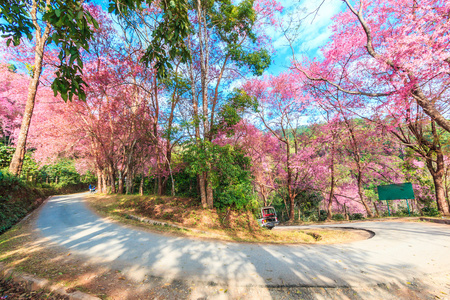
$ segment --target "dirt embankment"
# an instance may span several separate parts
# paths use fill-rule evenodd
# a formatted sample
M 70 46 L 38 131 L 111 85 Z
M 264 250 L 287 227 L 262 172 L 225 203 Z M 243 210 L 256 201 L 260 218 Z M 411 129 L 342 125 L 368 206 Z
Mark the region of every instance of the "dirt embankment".
M 260 227 L 256 219 L 250 211 L 239 211 L 229 210 L 219 211 L 215 209 L 203 209 L 196 200 L 178 197 L 123 195 L 93 195 L 87 198 L 91 207 L 102 215 L 110 217 L 120 222 L 143 226 L 151 230 L 163 231 L 175 234 L 206 238 L 214 238 L 227 241 L 249 242 L 256 243 L 285 243 L 289 244 L 298 243 L 319 244 L 348 242 L 367 238 L 371 236 L 358 231 L 314 229 L 304 230 L 270 230 Z M 168 226 L 158 226 L 143 224 L 133 220 L 129 220 L 131 215 L 176 225 L 179 228 L 172 228 Z

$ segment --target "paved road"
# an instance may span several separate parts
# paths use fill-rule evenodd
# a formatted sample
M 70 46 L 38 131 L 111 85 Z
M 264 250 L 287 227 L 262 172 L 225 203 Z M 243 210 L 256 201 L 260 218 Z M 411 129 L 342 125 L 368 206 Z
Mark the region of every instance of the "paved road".
M 369 222 L 351 223 L 352 227 L 368 229 L 376 233 L 372 239 L 345 244 L 327 245 L 292 245 L 288 246 L 244 244 L 171 237 L 128 228 L 103 220 L 88 210 L 82 200 L 83 194 L 53 197 L 41 210 L 36 225 L 43 235 L 52 241 L 67 248 L 72 252 L 87 256 L 97 262 L 106 262 L 117 267 L 136 280 L 141 280 L 147 275 L 169 278 L 247 286 L 318 286 L 327 287 L 373 285 L 386 282 L 403 284 L 425 275 L 438 276 L 448 276 L 450 272 L 450 226 L 446 225 L 421 223 L 381 222 Z

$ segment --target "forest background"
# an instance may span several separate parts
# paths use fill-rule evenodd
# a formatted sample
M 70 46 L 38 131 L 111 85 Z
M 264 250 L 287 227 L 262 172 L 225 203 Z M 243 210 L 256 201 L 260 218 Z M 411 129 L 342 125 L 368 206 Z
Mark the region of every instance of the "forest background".
M 319 15 L 331 1 L 319 1 L 315 7 L 298 6 L 284 11 L 281 4 L 271 0 L 219 1 L 112 1 L 101 6 L 91 2 L 49 1 L 9 2 L 1 5 L 3 45 L 0 69 L 0 162 L 4 187 L 13 185 L 19 175 L 24 181 L 36 186 L 96 183 L 99 193 L 177 195 L 195 198 L 202 207 L 256 211 L 260 206 L 275 205 L 282 220 L 314 220 L 374 217 L 388 214 L 386 204 L 377 201 L 376 185 L 411 182 L 416 196 L 410 203 L 415 214 L 449 215 L 448 139 L 450 127 L 447 119 L 450 64 L 449 27 L 450 3 L 428 0 L 419 4 L 413 1 L 337 1 L 340 12 L 334 15 L 328 28 L 331 34 L 322 47 L 312 52 L 301 51 L 305 25 Z M 280 43 L 271 39 L 273 32 L 281 33 L 292 53 L 287 68 L 268 71 Z M 405 202 L 393 210 L 397 216 L 407 214 Z M 1 201 L 9 201 L 6 188 Z

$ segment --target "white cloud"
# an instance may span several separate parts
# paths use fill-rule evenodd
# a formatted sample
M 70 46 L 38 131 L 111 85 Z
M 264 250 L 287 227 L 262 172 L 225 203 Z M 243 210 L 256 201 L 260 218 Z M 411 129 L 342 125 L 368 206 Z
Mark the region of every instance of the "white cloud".
M 332 33 L 330 26 L 332 22 L 331 18 L 344 9 L 343 1 L 337 0 L 302 0 L 298 1 L 286 0 L 280 0 L 284 10 L 282 16 L 282 25 L 284 29 L 288 29 L 287 34 L 292 40 L 292 49 L 297 57 L 305 55 L 310 57 L 321 56 L 319 48 L 325 45 L 328 41 Z M 268 73 L 276 74 L 281 72 L 289 66 L 292 58 L 292 52 L 289 43 L 282 30 L 272 30 L 267 32 L 272 38 L 274 47 L 277 52 L 274 58 L 274 62 Z M 316 9 L 320 6 L 320 9 Z

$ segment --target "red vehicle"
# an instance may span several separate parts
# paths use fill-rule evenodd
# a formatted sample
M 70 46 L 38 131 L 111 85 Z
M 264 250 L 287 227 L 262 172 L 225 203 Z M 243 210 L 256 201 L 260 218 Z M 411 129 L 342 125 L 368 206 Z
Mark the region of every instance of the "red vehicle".
M 277 225 L 279 224 L 277 217 L 275 208 L 271 206 L 268 206 L 266 207 L 261 208 L 261 217 L 262 218 L 258 219 L 258 223 L 263 227 L 267 227 L 265 228 L 271 229 Z

